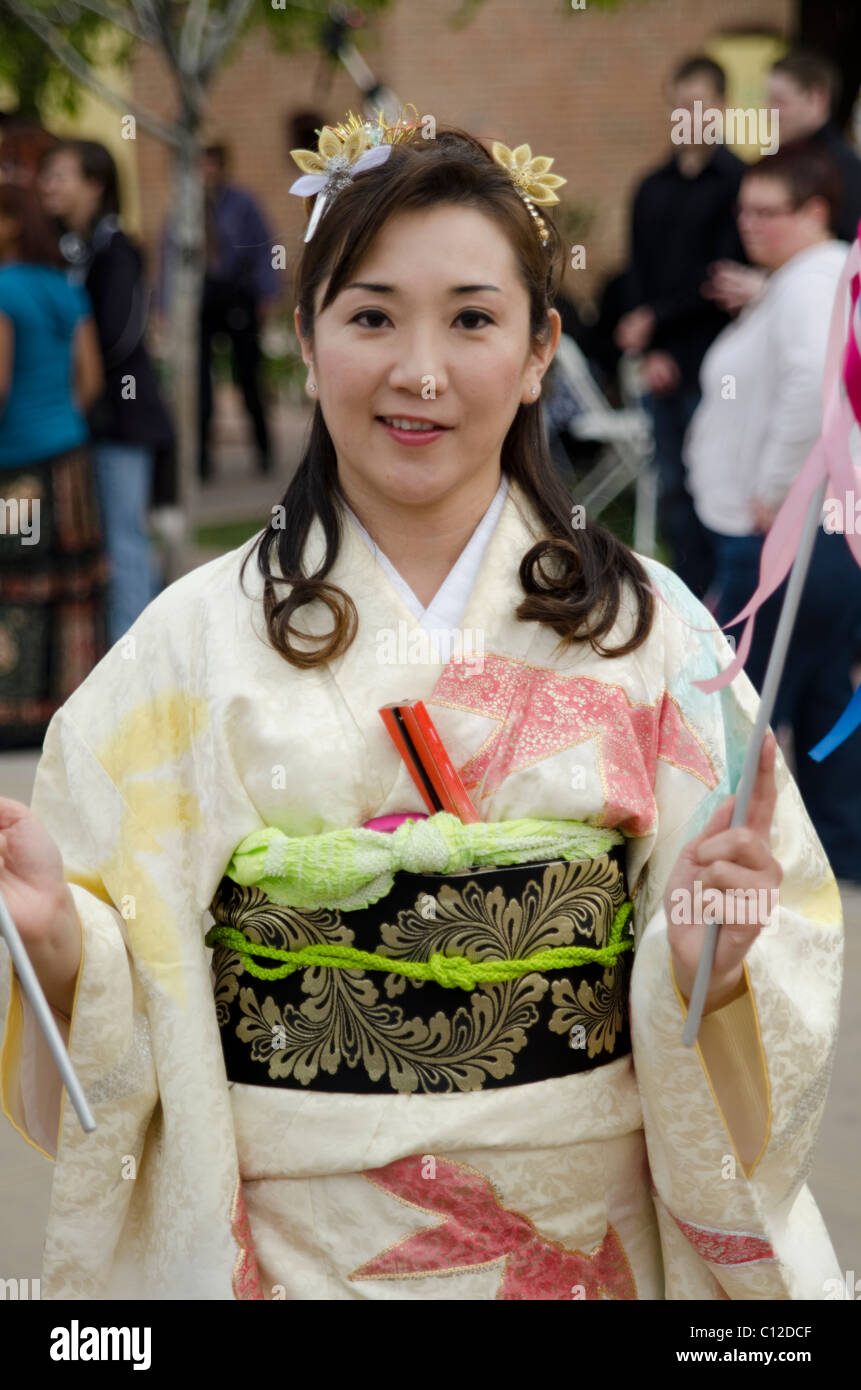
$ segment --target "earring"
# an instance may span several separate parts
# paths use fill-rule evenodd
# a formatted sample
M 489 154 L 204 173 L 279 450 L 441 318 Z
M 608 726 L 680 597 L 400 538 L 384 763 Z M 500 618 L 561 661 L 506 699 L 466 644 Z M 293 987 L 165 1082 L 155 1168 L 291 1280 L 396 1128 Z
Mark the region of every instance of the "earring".
M 537 388 L 533 387 L 531 390 L 532 395 L 535 395 L 537 392 Z
M 308 390 L 312 392 L 316 391 L 316 385 L 312 384 L 309 384 Z

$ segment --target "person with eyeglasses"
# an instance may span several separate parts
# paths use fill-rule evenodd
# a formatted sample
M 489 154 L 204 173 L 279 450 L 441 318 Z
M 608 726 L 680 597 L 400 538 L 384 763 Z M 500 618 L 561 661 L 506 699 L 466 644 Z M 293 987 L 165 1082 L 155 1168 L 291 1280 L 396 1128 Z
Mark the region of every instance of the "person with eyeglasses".
M 719 335 L 704 358 L 700 376 L 702 399 L 685 438 L 684 455 L 695 509 L 716 553 L 716 620 L 722 626 L 743 609 L 756 588 L 764 538 L 819 435 L 822 423 L 822 384 L 832 305 L 849 247 L 833 235 L 841 194 L 839 169 L 826 151 L 809 142 L 793 144 L 756 164 L 743 178 L 738 199 L 738 229 L 749 259 L 769 274 L 762 295 Z M 833 757 L 818 763 L 806 755 L 836 721 L 852 694 L 851 671 L 861 619 L 861 575 L 843 536 L 819 530 L 771 723 L 791 726 L 799 789 L 837 877 L 861 882 L 861 731 L 848 738 Z M 758 614 L 745 671 L 760 692 L 785 590 L 785 582 Z M 741 624 L 729 630 L 740 638 Z

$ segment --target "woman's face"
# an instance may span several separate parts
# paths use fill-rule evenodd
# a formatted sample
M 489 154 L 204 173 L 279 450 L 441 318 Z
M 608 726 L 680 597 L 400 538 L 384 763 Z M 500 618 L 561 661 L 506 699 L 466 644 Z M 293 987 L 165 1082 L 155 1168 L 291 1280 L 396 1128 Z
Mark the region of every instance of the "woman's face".
M 790 189 L 781 178 L 749 175 L 742 180 L 738 202 L 738 228 L 745 250 L 752 263 L 769 270 L 776 270 L 801 251 L 828 238 L 827 207 L 821 198 L 812 198 L 797 208 L 793 207 Z
M 541 378 L 555 351 L 561 327 L 558 312 L 551 310 L 552 332 L 547 346 L 534 351 L 529 341 L 529 298 L 508 240 L 489 217 L 475 209 L 446 204 L 427 211 L 399 214 L 389 219 L 346 286 L 321 314 L 325 284 L 318 289 L 313 343 L 300 337 L 303 353 L 337 456 L 340 486 L 356 509 L 382 502 L 407 507 L 431 506 L 457 495 L 491 494 L 499 480 L 502 444 L 520 404 L 538 401 Z M 427 435 L 401 432 L 384 422 L 412 417 L 444 427 Z
M 99 184 L 83 176 L 79 159 L 73 151 L 60 151 L 46 161 L 39 178 L 39 190 L 44 210 L 51 216 L 62 218 L 76 229 L 81 230 L 90 224 L 100 202 L 101 188 Z

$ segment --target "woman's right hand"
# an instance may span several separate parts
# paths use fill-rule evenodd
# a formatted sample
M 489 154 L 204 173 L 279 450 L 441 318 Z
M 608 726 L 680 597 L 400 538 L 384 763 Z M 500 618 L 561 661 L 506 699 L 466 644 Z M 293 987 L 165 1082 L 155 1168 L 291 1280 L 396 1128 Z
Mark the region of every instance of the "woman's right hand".
M 68 1017 L 71 1012 L 81 957 L 81 927 L 71 892 L 65 879 L 62 857 L 53 839 L 25 804 L 0 796 L 0 889 L 50 1005 Z

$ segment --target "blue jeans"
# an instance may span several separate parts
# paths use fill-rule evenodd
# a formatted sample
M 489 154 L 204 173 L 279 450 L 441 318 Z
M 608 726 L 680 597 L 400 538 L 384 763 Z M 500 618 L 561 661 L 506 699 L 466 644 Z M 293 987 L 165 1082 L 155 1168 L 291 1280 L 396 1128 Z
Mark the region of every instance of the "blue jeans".
M 686 485 L 686 471 L 682 450 L 685 433 L 700 399 L 697 387 L 683 387 L 669 396 L 647 396 L 645 402 L 652 420 L 655 449 L 655 467 L 657 475 L 657 519 L 660 532 L 671 553 L 671 566 L 698 599 L 705 595 L 712 580 L 714 560 L 707 533 L 698 517 Z
M 820 763 L 808 757 L 809 750 L 831 729 L 852 695 L 850 674 L 861 615 L 861 573 L 842 535 L 825 532 L 819 527 L 772 718 L 772 727 L 789 723 L 793 732 L 797 786 L 836 876 L 861 882 L 861 728 Z M 717 556 L 715 586 L 719 592 L 716 620 L 722 626 L 748 603 L 757 585 L 763 539 L 762 535 L 728 536 L 708 532 Z M 753 643 L 744 669 L 757 690 L 761 690 L 786 587 L 786 580 L 755 617 Z M 745 625 L 739 624 L 727 631 L 739 641 Z
M 151 496 L 154 455 L 150 448 L 125 442 L 98 440 L 92 446 L 99 503 L 111 573 L 108 589 L 108 640 L 112 646 L 128 629 L 159 590 L 160 586 L 155 570 L 147 526 L 147 513 Z

